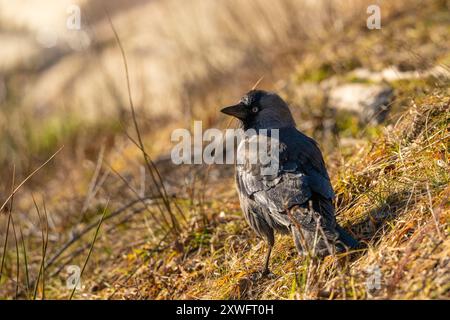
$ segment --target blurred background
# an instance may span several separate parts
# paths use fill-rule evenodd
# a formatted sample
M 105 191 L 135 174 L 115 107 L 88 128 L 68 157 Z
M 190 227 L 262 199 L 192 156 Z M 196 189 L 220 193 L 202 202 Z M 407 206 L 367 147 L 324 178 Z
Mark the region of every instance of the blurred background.
M 126 135 L 136 137 L 130 109 L 125 66 L 108 15 L 116 30 L 127 57 L 132 97 L 146 150 L 161 171 L 163 182 L 149 189 L 150 196 L 163 185 L 169 194 L 194 199 L 197 173 L 205 168 L 189 168 L 181 173 L 172 169 L 168 157 L 171 148 L 170 135 L 174 128 L 191 128 L 194 120 L 202 120 L 204 127 L 226 128 L 226 119 L 218 112 L 221 107 L 235 102 L 261 78 L 259 88 L 276 91 L 289 102 L 300 129 L 319 141 L 333 171 L 345 155 L 355 153 L 354 146 L 368 139 L 373 139 L 399 119 L 394 115 L 436 88 L 448 91 L 450 33 L 449 0 L 418 1 L 354 0 L 183 0 L 0 0 L 0 192 L 0 203 L 10 195 L 13 176 L 15 186 L 61 147 L 62 151 L 20 190 L 15 199 L 14 209 L 30 251 L 40 247 L 40 229 L 33 202 L 32 195 L 41 209 L 46 206 L 50 213 L 49 251 L 56 254 L 62 244 L 96 219 L 109 198 L 111 212 L 136 196 L 136 191 L 153 184 L 139 150 Z M 163 235 L 151 215 L 138 223 L 145 230 L 146 238 L 130 235 L 127 248 L 152 239 L 161 239 Z M 373 4 L 381 7 L 381 29 L 368 30 L 367 26 L 368 6 Z M 211 170 L 212 177 L 231 177 L 232 168 Z M 4 239 L 8 204 L 0 218 L 0 239 Z M 86 250 L 86 245 L 56 259 L 73 259 Z M 38 270 L 40 259 L 30 259 L 31 268 Z M 13 288 L 15 283 L 3 278 L 4 288 Z M 108 256 L 123 252 L 110 249 L 101 251 Z M 14 265 L 12 254 L 7 256 L 5 265 Z M 62 269 L 61 265 L 53 266 L 55 275 Z M 109 240 L 114 239 L 115 228 L 110 230 Z M 118 240 L 105 247 L 122 245 Z M 339 146 L 339 155 L 329 156 Z M 8 246 L 15 250 L 11 239 Z
M 128 96 L 123 62 L 105 13 L 109 12 L 128 57 L 133 97 L 144 131 L 152 127 L 154 131 L 175 121 L 187 128 L 193 119 L 205 120 L 209 126 L 218 121 L 217 108 L 236 100 L 260 78 L 264 77 L 261 87 L 279 90 L 286 85 L 286 76 L 298 67 L 305 69 L 308 64 L 318 64 L 320 69 L 316 74 L 307 75 L 317 82 L 334 73 L 352 70 L 363 66 L 372 71 L 380 71 L 387 66 L 380 61 L 389 60 L 400 68 L 411 68 L 422 48 L 417 48 L 415 53 L 408 51 L 406 36 L 411 29 L 399 30 L 389 52 L 380 44 L 362 40 L 353 43 L 354 36 L 348 33 L 366 32 L 367 8 L 371 1 L 357 0 L 335 1 L 283 0 L 275 3 L 264 0 L 245 1 L 225 0 L 214 1 L 190 0 L 186 2 L 167 0 L 98 1 L 32 0 L 11 1 L 3 0 L 0 4 L 0 34 L 2 46 L 0 61 L 0 79 L 1 127 L 0 160 L 3 168 L 10 168 L 15 163 L 18 175 L 37 158 L 41 160 L 51 154 L 57 146 L 66 145 L 65 152 L 74 157 L 83 157 L 100 148 L 100 139 L 107 137 L 110 142 L 120 131 L 121 123 L 126 126 L 129 122 Z M 412 25 L 421 1 L 384 1 L 381 15 L 385 22 L 393 15 L 410 15 Z M 434 37 L 433 43 L 441 47 L 439 34 L 433 35 L 423 26 L 413 37 Z M 78 6 L 81 22 L 80 29 L 70 29 L 66 24 L 71 22 L 75 13 L 73 6 Z M 434 57 L 442 53 L 434 48 L 423 48 Z M 445 15 L 446 1 L 430 1 L 442 6 Z M 428 66 L 417 60 L 417 65 L 424 69 Z M 393 32 L 381 29 L 372 33 Z M 351 53 L 360 50 L 360 56 Z M 377 54 L 365 56 L 369 51 Z

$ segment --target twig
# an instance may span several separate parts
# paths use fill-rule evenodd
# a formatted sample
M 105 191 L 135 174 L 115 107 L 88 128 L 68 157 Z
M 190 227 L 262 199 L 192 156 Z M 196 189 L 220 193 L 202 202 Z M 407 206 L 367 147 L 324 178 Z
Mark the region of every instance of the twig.
M 121 53 L 125 69 L 127 87 L 129 103 L 132 115 L 132 117 L 139 144 L 139 148 L 142 152 L 144 159 L 153 182 L 165 206 L 169 213 L 172 223 L 173 230 L 175 234 L 178 234 L 179 228 L 180 228 L 176 219 L 175 218 L 170 205 L 169 198 L 159 171 L 156 167 L 150 156 L 146 153 L 142 138 L 138 124 L 133 101 L 132 97 L 129 73 L 127 60 L 125 52 L 117 32 L 107 11 L 105 7 L 104 9 L 109 23 L 113 32 Z
M 170 205 L 166 199 L 168 196 L 165 190 L 165 188 L 160 175 L 159 171 L 149 155 L 140 143 L 135 141 L 128 133 L 125 129 L 124 131 L 131 142 L 141 151 L 144 156 L 144 160 L 146 164 L 147 169 L 150 173 L 152 180 L 159 195 L 163 201 L 165 207 L 170 209 L 168 210 L 173 224 L 174 222 L 178 227 L 178 222 L 174 221 L 173 214 L 170 207 Z M 153 173 L 153 169 L 158 175 L 160 182 L 156 181 L 155 177 Z M 162 216 L 165 216 L 164 212 L 158 203 L 158 208 Z M 164 193 L 161 192 L 159 185 L 161 185 L 161 189 L 163 189 Z
M 260 83 L 264 78 L 264 75 L 260 77 L 254 85 L 253 84 L 252 90 L 255 90 Z

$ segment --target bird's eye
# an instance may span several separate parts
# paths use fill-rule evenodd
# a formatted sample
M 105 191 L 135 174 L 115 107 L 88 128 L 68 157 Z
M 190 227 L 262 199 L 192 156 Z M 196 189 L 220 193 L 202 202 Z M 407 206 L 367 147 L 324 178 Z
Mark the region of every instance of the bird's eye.
M 256 107 L 254 107 L 250 110 L 254 113 L 257 113 L 259 110 L 259 108 L 255 106 Z

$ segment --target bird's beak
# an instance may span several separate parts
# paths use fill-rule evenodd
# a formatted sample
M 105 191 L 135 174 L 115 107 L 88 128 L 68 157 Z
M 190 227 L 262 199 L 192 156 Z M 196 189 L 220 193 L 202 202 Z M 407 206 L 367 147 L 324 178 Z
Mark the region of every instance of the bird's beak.
M 244 104 L 240 103 L 235 105 L 234 105 L 221 109 L 221 112 L 228 115 L 233 116 L 241 120 L 245 119 L 246 118 L 248 114 L 247 112 L 247 108 Z

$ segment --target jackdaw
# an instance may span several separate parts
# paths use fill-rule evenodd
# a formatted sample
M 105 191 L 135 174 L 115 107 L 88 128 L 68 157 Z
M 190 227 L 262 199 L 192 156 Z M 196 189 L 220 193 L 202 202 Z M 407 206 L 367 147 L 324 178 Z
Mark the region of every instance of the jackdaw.
M 334 193 L 320 149 L 314 140 L 297 130 L 294 120 L 287 104 L 279 95 L 261 90 L 250 90 L 237 104 L 221 109 L 222 113 L 238 118 L 243 130 L 256 132 L 256 137 L 267 136 L 267 141 L 278 142 L 277 154 L 278 166 L 275 172 L 268 174 L 261 172 L 266 163 L 249 161 L 250 151 L 241 146 L 250 139 L 248 134 L 236 151 L 245 160 L 236 164 L 236 183 L 242 210 L 247 221 L 252 229 L 268 243 L 268 250 L 262 275 L 270 275 L 269 264 L 270 256 L 274 242 L 274 230 L 286 234 L 291 233 L 298 252 L 302 255 L 308 254 L 319 258 L 359 246 L 358 242 L 336 223 L 333 201 Z M 278 129 L 278 139 L 274 138 L 273 129 Z

